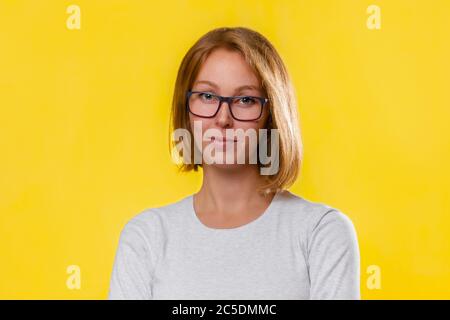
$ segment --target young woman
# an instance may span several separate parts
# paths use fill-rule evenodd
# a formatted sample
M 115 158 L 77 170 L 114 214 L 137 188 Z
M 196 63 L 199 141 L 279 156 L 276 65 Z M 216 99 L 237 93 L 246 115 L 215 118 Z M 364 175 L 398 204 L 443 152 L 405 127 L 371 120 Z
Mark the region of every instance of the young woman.
M 179 69 L 173 98 L 171 130 L 184 129 L 189 135 L 183 136 L 181 152 L 176 140 L 172 142 L 183 161 L 179 169 L 186 171 L 202 168 L 203 183 L 199 191 L 168 205 L 147 209 L 132 218 L 122 230 L 110 282 L 109 299 L 360 299 L 360 258 L 356 232 L 350 219 L 342 212 L 325 204 L 310 201 L 287 190 L 299 174 L 302 156 L 302 148 L 294 90 L 284 64 L 272 44 L 261 34 L 247 28 L 216 28 L 200 38 L 186 54 Z M 252 132 L 257 135 L 257 143 L 252 143 L 251 134 L 240 136 L 238 132 Z M 277 135 L 261 134 L 261 129 L 276 131 Z M 275 158 L 260 160 L 270 153 Z M 258 161 L 250 161 L 255 154 Z

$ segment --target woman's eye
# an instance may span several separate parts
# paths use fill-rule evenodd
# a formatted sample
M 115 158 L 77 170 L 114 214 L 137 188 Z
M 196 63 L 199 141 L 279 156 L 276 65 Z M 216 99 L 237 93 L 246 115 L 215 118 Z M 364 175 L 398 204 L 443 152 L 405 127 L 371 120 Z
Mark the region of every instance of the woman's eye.
M 244 97 L 239 100 L 244 104 L 251 104 L 255 103 L 255 99 L 254 99 L 250 97 Z
M 209 100 L 213 98 L 213 95 L 208 93 L 201 93 L 200 96 L 205 100 Z

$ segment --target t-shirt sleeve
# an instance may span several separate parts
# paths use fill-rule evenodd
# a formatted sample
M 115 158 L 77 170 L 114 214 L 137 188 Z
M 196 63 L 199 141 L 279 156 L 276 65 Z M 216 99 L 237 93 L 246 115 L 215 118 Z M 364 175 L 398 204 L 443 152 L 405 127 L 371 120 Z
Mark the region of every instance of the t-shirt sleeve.
M 360 300 L 360 259 L 359 248 L 356 231 L 350 218 L 338 210 L 334 209 L 330 209 L 324 214 L 314 226 L 308 242 L 308 260 L 310 280 L 310 299 L 315 300 Z
M 153 261 L 148 241 L 146 238 L 142 225 L 135 219 L 131 219 L 125 226 L 120 234 L 119 243 L 116 252 L 110 281 L 110 285 L 108 295 L 108 300 L 148 300 L 152 299 L 151 284 L 151 277 Z

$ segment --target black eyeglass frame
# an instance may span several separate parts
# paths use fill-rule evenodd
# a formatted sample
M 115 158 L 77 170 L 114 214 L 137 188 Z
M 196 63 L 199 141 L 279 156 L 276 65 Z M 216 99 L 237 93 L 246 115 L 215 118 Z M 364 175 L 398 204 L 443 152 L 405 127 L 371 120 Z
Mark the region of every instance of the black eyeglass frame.
M 254 121 L 260 119 L 263 113 L 264 107 L 269 100 L 268 98 L 247 95 L 243 96 L 227 96 L 229 97 L 222 96 L 208 92 L 204 91 L 192 91 L 190 90 L 186 92 L 186 106 L 189 112 L 199 117 L 206 118 L 211 118 L 215 117 L 220 109 L 222 102 L 226 101 L 227 102 L 232 116 L 234 120 L 241 121 Z M 194 93 L 203 93 L 208 94 L 215 97 L 219 99 L 219 104 L 216 111 L 213 115 L 209 116 L 202 116 L 197 114 L 192 111 L 189 105 L 189 101 L 190 97 Z M 253 119 L 246 119 L 244 120 L 236 118 L 233 113 L 232 106 L 232 100 L 237 98 L 251 98 L 258 99 L 261 103 L 261 110 L 259 116 Z

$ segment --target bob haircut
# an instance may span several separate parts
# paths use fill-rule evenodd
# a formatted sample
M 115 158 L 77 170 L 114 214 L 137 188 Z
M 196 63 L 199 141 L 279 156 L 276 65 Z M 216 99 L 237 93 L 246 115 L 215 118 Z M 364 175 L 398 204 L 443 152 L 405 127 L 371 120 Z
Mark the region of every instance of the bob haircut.
M 169 149 L 172 155 L 177 142 L 172 139 L 173 130 L 179 128 L 187 129 L 193 137 L 193 131 L 190 125 L 188 111 L 186 107 L 186 92 L 191 89 L 203 63 L 214 49 L 223 48 L 240 52 L 260 80 L 264 94 L 268 99 L 269 115 L 266 126 L 270 138 L 270 128 L 278 129 L 279 137 L 279 168 L 276 174 L 264 176 L 266 184 L 257 192 L 270 193 L 286 189 L 294 183 L 300 172 L 303 154 L 303 145 L 301 139 L 297 111 L 297 106 L 295 94 L 288 72 L 281 58 L 271 43 L 261 34 L 248 28 L 242 27 L 220 27 L 212 30 L 203 35 L 188 51 L 184 57 L 179 68 L 175 85 L 171 112 Z M 194 164 L 192 152 L 190 163 L 183 162 L 178 168 L 179 172 L 197 171 L 203 164 Z M 189 150 L 194 150 L 193 140 Z M 180 152 L 174 154 L 182 156 Z M 182 143 L 186 143 L 184 138 Z

